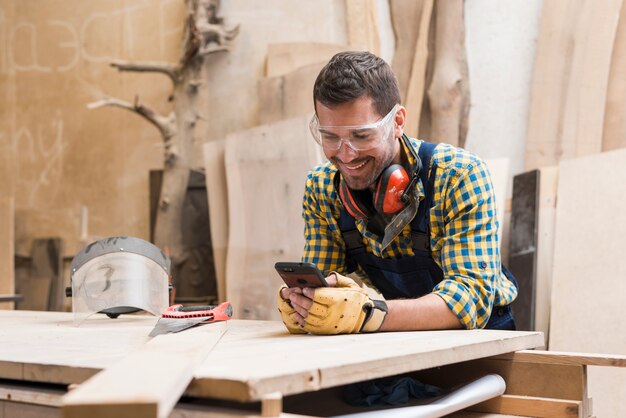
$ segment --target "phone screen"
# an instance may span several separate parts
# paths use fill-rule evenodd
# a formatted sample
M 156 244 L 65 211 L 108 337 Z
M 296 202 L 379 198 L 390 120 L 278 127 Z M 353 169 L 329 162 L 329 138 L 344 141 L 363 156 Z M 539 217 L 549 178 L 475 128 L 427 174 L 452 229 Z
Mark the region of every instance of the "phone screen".
M 298 287 L 302 288 L 309 287 L 313 288 L 318 287 L 327 287 L 328 285 L 323 275 L 315 265 L 311 263 L 291 262 L 279 262 L 275 264 L 275 268 L 287 286 L 292 287 Z

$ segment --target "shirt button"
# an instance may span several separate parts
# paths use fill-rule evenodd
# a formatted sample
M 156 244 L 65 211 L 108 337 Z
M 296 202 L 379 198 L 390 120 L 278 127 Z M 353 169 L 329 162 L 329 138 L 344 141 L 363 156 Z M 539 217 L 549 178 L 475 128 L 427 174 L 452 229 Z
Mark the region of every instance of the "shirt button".
M 485 261 L 481 261 L 479 264 L 479 266 L 483 269 L 485 269 L 487 267 L 487 263 Z

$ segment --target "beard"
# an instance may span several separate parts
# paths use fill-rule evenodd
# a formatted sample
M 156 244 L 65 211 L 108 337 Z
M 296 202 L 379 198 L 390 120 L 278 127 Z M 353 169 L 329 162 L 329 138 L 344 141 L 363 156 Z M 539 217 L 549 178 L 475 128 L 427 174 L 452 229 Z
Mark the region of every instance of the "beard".
M 330 160 L 340 172 L 342 178 L 351 190 L 365 190 L 371 187 L 374 187 L 381 174 L 391 163 L 393 159 L 393 154 L 388 154 L 383 160 L 370 156 L 355 160 L 350 163 L 352 166 L 365 163 L 365 165 L 356 173 L 350 171 L 345 168 L 345 164 L 335 157 L 331 158 Z

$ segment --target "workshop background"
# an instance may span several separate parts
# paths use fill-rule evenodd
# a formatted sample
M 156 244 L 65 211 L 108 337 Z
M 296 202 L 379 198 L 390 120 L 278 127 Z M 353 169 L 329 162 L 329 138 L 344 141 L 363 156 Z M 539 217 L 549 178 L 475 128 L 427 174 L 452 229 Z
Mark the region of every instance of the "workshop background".
M 273 269 L 274 262 L 299 260 L 302 247 L 301 198 L 306 171 L 323 157 L 307 131 L 312 109 L 311 89 L 317 73 L 334 52 L 365 48 L 389 61 L 397 75 L 409 117 L 407 133 L 426 140 L 460 145 L 488 160 L 497 194 L 503 260 L 519 277 L 522 292 L 514 307 L 520 329 L 544 331 L 549 350 L 626 354 L 626 322 L 621 318 L 626 272 L 622 240 L 626 233 L 626 16 L 623 0 L 447 0 L 229 0 L 208 2 L 209 25 L 201 35 L 202 64 L 180 76 L 185 50 L 185 25 L 190 3 L 183 0 L 1 0 L 0 5 L 0 237 L 0 295 L 19 295 L 0 304 L 3 309 L 72 310 L 65 293 L 72 257 L 93 240 L 114 236 L 133 236 L 152 241 L 172 254 L 177 303 L 233 302 L 237 318 L 278 319 L 273 298 L 281 281 Z M 617 416 L 618 401 L 626 396 L 626 370 L 590 368 L 590 391 L 597 416 Z M 175 173 L 167 170 L 164 161 L 179 150 L 184 156 Z M 164 179 L 172 178 L 188 186 L 176 189 Z

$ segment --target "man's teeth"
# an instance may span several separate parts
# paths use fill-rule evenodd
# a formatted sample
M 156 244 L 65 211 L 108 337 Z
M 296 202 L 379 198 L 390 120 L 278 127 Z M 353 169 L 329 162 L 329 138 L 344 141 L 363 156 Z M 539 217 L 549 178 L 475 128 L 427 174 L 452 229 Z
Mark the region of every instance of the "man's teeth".
M 364 166 L 367 162 L 367 161 L 364 162 L 356 165 L 352 165 L 352 166 L 347 164 L 345 165 L 348 169 L 353 170 L 359 169 L 360 168 Z

